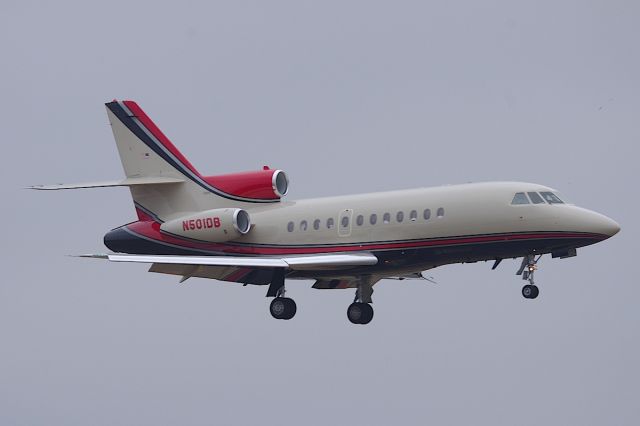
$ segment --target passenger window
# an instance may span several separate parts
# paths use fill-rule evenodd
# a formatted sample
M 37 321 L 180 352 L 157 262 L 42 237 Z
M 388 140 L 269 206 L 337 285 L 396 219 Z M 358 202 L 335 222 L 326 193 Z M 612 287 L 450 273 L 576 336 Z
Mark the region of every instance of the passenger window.
M 343 228 L 347 228 L 349 225 L 349 217 L 347 216 L 343 216 L 341 220 L 341 225 Z
M 362 226 L 364 222 L 364 218 L 363 215 L 358 215 L 356 221 L 356 222 L 358 226 Z
M 306 231 L 307 229 L 307 222 L 308 221 L 304 220 L 300 222 L 300 230 L 302 231 Z
M 425 209 L 423 213 L 423 217 L 425 220 L 429 220 L 431 216 L 431 212 L 430 209 Z
M 313 223 L 313 226 L 314 230 L 319 230 L 321 221 L 319 220 L 321 219 L 315 219 Z
M 418 215 L 416 210 L 412 210 L 410 213 L 410 220 L 412 221 L 416 221 L 417 219 L 417 215 Z
M 377 222 L 377 215 L 375 214 L 371 214 L 370 217 L 370 223 L 371 225 L 375 225 Z
M 529 204 L 529 201 L 527 197 L 524 192 L 520 192 L 516 193 L 513 199 L 511 204 L 514 205 L 518 205 Z
M 438 207 L 437 213 L 437 217 L 443 217 L 445 213 L 444 208 L 440 207 L 439 209 Z
M 293 232 L 294 228 L 294 223 L 295 222 L 292 221 L 288 222 L 287 228 L 288 232 Z
M 550 204 L 562 204 L 564 203 L 557 195 L 552 192 L 540 192 L 540 193 L 545 200 Z
M 396 219 L 399 223 L 403 222 L 404 217 L 404 213 L 402 211 L 398 211 L 400 212 L 397 212 Z
M 542 197 L 536 192 L 527 192 L 528 195 L 533 204 L 539 204 L 544 203 L 544 201 Z
M 390 213 L 384 213 L 383 218 L 383 223 L 387 224 L 390 223 Z
M 326 224 L 328 229 L 330 229 L 334 228 L 334 219 L 332 218 L 328 218 Z

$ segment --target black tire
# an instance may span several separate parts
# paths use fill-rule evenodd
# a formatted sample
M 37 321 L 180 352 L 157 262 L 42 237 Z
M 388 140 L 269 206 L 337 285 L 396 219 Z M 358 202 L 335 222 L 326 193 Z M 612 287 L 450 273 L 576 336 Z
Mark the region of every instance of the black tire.
M 360 321 L 360 324 L 366 324 L 370 323 L 373 318 L 374 314 L 374 312 L 373 308 L 370 304 L 364 303 L 363 304 L 363 315 Z
M 524 298 L 528 299 L 532 298 L 531 295 L 533 294 L 533 290 L 532 287 L 534 286 L 527 284 L 529 285 L 525 285 L 522 289 L 522 294 Z
M 270 305 L 270 312 L 273 317 L 277 319 L 283 319 L 286 311 L 286 302 L 284 302 L 284 298 L 277 297 L 272 300 L 272 301 Z
M 279 297 L 275 297 L 272 301 L 270 305 L 270 312 L 273 317 L 277 319 L 287 320 L 292 318 L 296 315 L 297 307 L 293 299 L 289 298 Z
M 372 320 L 373 316 L 373 308 L 368 303 L 355 302 L 348 307 L 347 314 L 349 321 L 355 324 L 367 324 Z
M 295 302 L 293 299 L 289 298 L 283 298 L 283 299 L 285 303 L 285 315 L 282 319 L 288 320 L 294 317 L 297 311 L 297 307 Z
M 535 299 L 538 297 L 539 293 L 539 289 L 537 286 L 533 285 L 531 285 L 532 289 L 532 293 L 530 297 L 530 299 Z

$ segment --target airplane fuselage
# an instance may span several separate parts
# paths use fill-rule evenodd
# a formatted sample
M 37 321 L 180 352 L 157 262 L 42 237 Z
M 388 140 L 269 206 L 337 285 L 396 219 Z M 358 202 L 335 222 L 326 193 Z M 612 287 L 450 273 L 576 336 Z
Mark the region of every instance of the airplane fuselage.
M 556 193 L 553 189 L 537 184 L 514 182 L 489 182 L 302 200 L 288 201 L 248 208 L 252 224 L 251 231 L 232 242 L 214 243 L 168 235 L 153 225 L 163 220 L 156 217 L 154 221 L 136 222 L 112 231 L 105 236 L 105 244 L 113 251 L 136 254 L 175 255 L 294 255 L 364 251 L 373 252 L 380 260 L 378 265 L 349 270 L 349 274 L 407 273 L 420 271 L 444 264 L 518 257 L 531 253 L 556 253 L 560 255 L 567 251 L 603 240 L 617 232 L 618 225 L 606 216 L 563 202 L 550 204 L 546 201 L 538 203 L 512 204 L 516 193 Z M 309 275 L 331 277 L 344 275 L 344 269 L 316 271 Z M 304 271 L 297 271 L 291 278 L 308 276 Z M 182 216 L 188 212 L 177 212 L 175 217 Z M 153 212 L 146 211 L 153 218 Z

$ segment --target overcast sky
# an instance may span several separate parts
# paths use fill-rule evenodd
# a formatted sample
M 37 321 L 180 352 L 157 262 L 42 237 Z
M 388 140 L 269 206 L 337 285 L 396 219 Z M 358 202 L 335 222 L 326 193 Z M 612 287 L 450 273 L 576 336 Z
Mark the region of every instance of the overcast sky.
M 0 129 L 4 151 L 1 171 L 3 280 L 0 284 L 0 425 L 202 425 L 339 424 L 634 425 L 640 423 L 640 360 L 637 265 L 638 211 L 638 142 L 640 135 L 640 3 L 633 1 L 442 2 L 368 1 L 90 2 L 1 0 L 0 4 L 1 78 Z M 126 188 L 39 193 L 21 189 L 32 184 L 116 179 L 123 176 L 103 104 L 113 99 L 135 99 L 198 168 L 208 174 L 256 169 L 265 164 L 286 170 L 291 179 L 290 199 L 487 180 L 525 180 L 552 186 L 576 203 L 610 216 L 622 225 L 622 233 L 567 260 L 543 258 L 536 278 L 542 294 L 536 301 L 522 299 L 516 261 L 505 261 L 493 272 L 489 263 L 447 266 L 429 272 L 438 283 L 382 281 L 374 290 L 375 320 L 368 326 L 353 326 L 345 316 L 354 291 L 317 291 L 306 281 L 289 283 L 287 293 L 297 301 L 298 313 L 292 321 L 275 321 L 269 316 L 265 288 L 197 279 L 178 285 L 176 277 L 147 273 L 144 265 L 113 264 L 65 257 L 69 254 L 106 251 L 101 239 L 107 230 L 135 219 Z

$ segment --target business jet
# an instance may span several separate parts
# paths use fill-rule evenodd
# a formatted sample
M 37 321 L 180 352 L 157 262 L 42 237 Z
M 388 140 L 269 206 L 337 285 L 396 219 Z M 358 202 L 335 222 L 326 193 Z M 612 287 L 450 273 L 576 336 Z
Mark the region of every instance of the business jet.
M 523 258 L 517 273 L 526 282 L 521 292 L 525 299 L 536 299 L 540 292 L 533 279 L 540 257 L 548 253 L 554 258 L 575 257 L 578 248 L 600 242 L 616 234 L 621 229 L 616 222 L 604 215 L 570 204 L 554 189 L 533 183 L 511 182 L 477 183 L 292 201 L 283 201 L 290 184 L 286 172 L 265 166 L 257 171 L 209 176 L 202 175 L 181 153 L 135 102 L 114 100 L 105 105 L 126 178 L 120 180 L 82 184 L 40 185 L 32 189 L 52 190 L 124 186 L 130 190 L 138 220 L 109 231 L 103 238 L 111 253 L 83 256 L 113 261 L 151 264 L 149 271 L 179 276 L 181 282 L 194 277 L 265 286 L 267 297 L 271 297 L 270 312 L 275 319 L 293 319 L 297 308 L 293 299 L 285 296 L 285 280 L 314 280 L 314 289 L 355 289 L 355 298 L 347 310 L 347 317 L 353 324 L 368 324 L 373 318 L 372 297 L 374 285 L 383 279 L 426 279 L 424 271 L 447 264 L 492 261 L 494 270 L 503 259 Z

